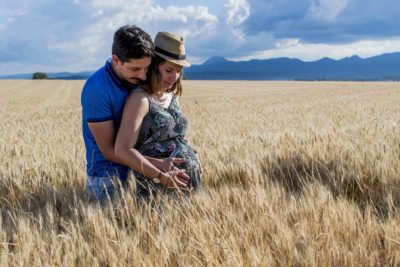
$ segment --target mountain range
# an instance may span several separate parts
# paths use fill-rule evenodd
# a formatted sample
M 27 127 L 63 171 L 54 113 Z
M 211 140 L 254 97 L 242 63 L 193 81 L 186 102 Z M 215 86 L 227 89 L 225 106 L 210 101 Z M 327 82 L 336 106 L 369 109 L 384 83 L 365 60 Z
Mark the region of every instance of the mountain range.
M 246 61 L 231 61 L 221 57 L 212 57 L 200 65 L 194 65 L 184 70 L 184 78 L 191 80 L 352 80 L 367 81 L 390 80 L 400 81 L 400 51 L 362 59 L 357 56 L 347 57 L 339 60 L 335 60 L 330 58 L 323 58 L 317 61 L 307 62 L 298 59 L 288 58 L 278 58 L 262 60 L 257 59 Z M 86 79 L 95 71 L 87 71 L 75 73 L 64 72 L 56 73 L 46 73 L 49 78 L 62 79 Z M 33 73 L 0 76 L 0 79 L 32 79 Z
M 72 80 L 85 80 L 95 71 L 84 71 L 82 72 L 73 73 L 69 72 L 64 72 L 50 73 L 46 72 L 47 77 L 51 79 Z M 20 74 L 8 75 L 0 76 L 0 79 L 32 79 L 33 75 L 33 73 L 22 73 L 24 74 Z
M 298 59 L 286 58 L 279 58 L 264 60 L 256 60 L 233 62 L 221 57 L 213 57 L 200 65 L 193 65 L 185 71 L 185 75 L 188 79 L 227 80 L 400 80 L 400 52 L 396 53 L 386 54 L 363 59 L 357 56 L 348 57 L 339 60 L 335 60 L 330 58 L 323 58 L 319 60 L 311 62 L 306 62 Z

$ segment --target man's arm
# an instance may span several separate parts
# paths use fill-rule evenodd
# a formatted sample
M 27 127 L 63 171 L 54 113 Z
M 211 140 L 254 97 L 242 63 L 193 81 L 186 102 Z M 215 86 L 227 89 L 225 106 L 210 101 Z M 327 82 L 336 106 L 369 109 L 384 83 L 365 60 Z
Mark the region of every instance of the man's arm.
M 103 156 L 108 160 L 114 162 L 124 165 L 124 161 L 118 158 L 115 154 L 115 135 L 114 124 L 112 120 L 100 122 L 95 122 L 87 123 Z M 185 160 L 182 158 L 166 158 L 158 159 L 146 156 L 143 156 L 156 167 L 161 170 L 168 171 L 175 170 L 179 170 L 173 164 L 183 163 Z
M 103 155 L 107 160 L 121 164 L 123 163 L 115 156 L 115 151 L 114 147 L 115 141 L 115 133 L 113 120 L 106 120 L 108 121 L 96 122 L 92 122 L 88 123 L 89 128 L 93 135 L 100 150 Z

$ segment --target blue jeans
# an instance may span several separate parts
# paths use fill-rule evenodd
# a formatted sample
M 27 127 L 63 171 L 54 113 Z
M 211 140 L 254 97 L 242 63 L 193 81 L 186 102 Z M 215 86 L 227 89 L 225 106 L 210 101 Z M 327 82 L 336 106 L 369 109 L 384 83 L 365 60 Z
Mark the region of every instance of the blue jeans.
M 108 199 L 109 196 L 111 200 L 113 200 L 115 194 L 119 194 L 120 192 L 119 184 L 118 183 L 117 178 L 109 177 L 105 177 L 89 176 L 88 174 L 86 181 L 86 191 L 89 196 L 92 197 L 96 198 L 100 203 L 106 203 Z M 121 181 L 122 185 L 124 185 L 127 183 Z

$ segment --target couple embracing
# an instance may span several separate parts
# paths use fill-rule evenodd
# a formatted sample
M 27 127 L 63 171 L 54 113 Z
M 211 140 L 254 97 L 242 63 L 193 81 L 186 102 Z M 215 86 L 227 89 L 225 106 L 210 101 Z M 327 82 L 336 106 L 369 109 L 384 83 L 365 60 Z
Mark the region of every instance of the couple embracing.
M 114 35 L 112 50 L 112 58 L 101 68 L 90 77 L 85 84 L 81 94 L 83 136 L 86 148 L 87 171 L 86 186 L 87 193 L 101 202 L 113 197 L 120 189 L 118 185 L 126 186 L 129 171 L 133 171 L 137 186 L 136 193 L 138 197 L 145 199 L 168 190 L 189 191 L 200 188 L 201 165 L 195 151 L 184 138 L 188 123 L 179 106 L 179 97 L 182 92 L 182 68 L 191 64 L 185 58 L 184 38 L 168 32 L 159 32 L 153 42 L 150 36 L 138 27 L 129 25 L 120 28 Z

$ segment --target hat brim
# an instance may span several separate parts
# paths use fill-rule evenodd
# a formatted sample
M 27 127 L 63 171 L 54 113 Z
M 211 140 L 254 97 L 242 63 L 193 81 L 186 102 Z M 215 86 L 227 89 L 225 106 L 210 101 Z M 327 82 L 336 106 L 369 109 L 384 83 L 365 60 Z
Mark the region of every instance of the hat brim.
M 188 67 L 191 66 L 190 62 L 185 59 L 182 60 L 173 58 L 171 57 L 169 57 L 163 54 L 156 51 L 154 53 L 159 56 L 171 62 L 184 67 Z

